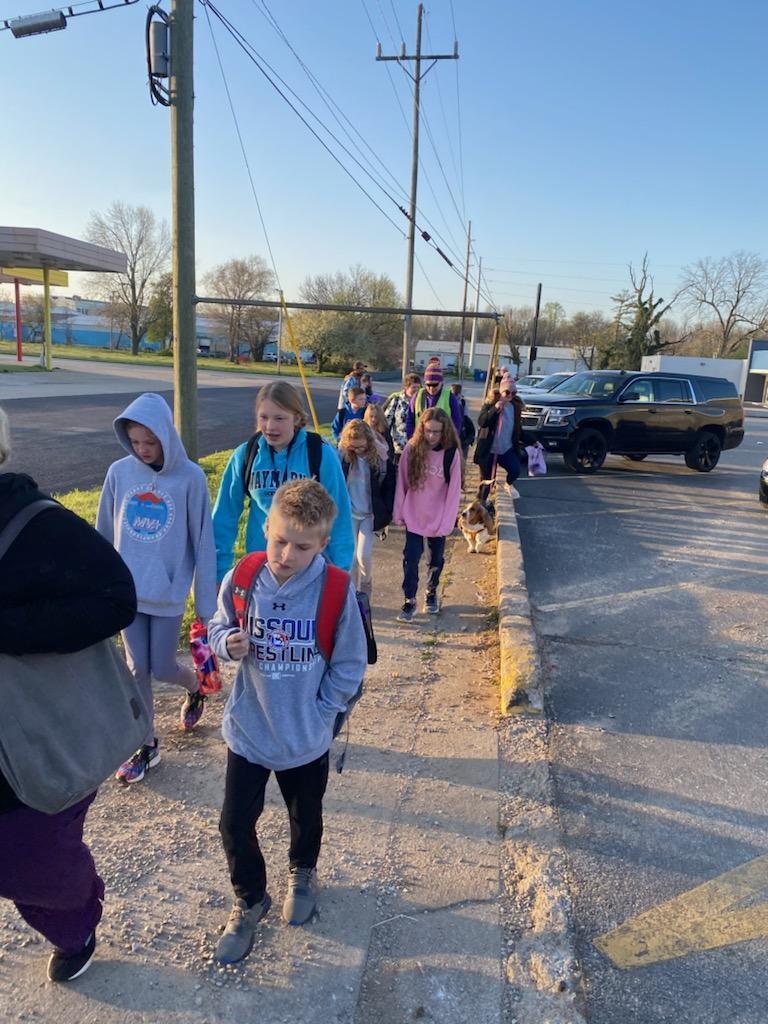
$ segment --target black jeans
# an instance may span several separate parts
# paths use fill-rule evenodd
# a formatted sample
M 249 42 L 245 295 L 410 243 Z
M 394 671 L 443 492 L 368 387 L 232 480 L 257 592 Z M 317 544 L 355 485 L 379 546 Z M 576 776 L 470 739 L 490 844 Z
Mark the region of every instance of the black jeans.
M 506 482 L 511 485 L 518 479 L 521 470 L 519 458 L 514 448 L 510 448 L 505 452 L 496 456 L 497 466 L 497 474 L 500 468 L 506 471 Z M 482 481 L 489 481 L 493 472 L 493 464 L 494 456 L 490 455 L 488 459 L 478 464 Z M 485 502 L 490 492 L 490 484 L 481 483 L 477 496 Z
M 434 592 L 437 588 L 442 570 L 444 565 L 445 537 L 426 537 L 406 530 L 406 537 L 403 555 L 403 568 L 404 574 L 403 589 L 406 600 L 415 600 L 418 591 L 419 573 L 419 563 L 423 552 L 424 540 L 426 539 L 429 552 L 429 559 L 427 585 L 427 592 Z
M 219 826 L 235 894 L 250 906 L 262 899 L 266 891 L 266 867 L 254 827 L 263 810 L 266 786 L 271 770 L 252 763 L 228 749 L 225 795 Z M 289 814 L 290 832 L 289 862 L 291 867 L 315 868 L 318 859 L 323 831 L 322 802 L 328 779 L 329 757 L 327 752 L 318 759 L 296 768 L 274 772 Z

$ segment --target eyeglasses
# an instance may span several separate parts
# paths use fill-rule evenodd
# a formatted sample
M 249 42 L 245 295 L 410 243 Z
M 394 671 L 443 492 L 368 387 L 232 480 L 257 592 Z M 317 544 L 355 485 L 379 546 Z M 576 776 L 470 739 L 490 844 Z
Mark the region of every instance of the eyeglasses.
M 429 383 L 425 383 L 424 387 L 428 389 L 437 388 L 441 386 L 442 385 L 438 382 L 427 382 Z

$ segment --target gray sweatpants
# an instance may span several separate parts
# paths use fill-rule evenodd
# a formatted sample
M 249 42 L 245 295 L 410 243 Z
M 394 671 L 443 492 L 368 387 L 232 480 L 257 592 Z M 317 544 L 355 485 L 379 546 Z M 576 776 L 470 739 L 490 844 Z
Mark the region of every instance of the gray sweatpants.
M 191 693 L 196 692 L 199 686 L 196 674 L 192 669 L 178 664 L 176 657 L 180 628 L 183 616 L 152 616 L 139 612 L 133 622 L 121 634 L 125 646 L 128 665 L 133 674 L 142 697 L 150 711 L 151 719 L 145 744 L 154 744 L 154 727 L 152 677 L 181 686 Z

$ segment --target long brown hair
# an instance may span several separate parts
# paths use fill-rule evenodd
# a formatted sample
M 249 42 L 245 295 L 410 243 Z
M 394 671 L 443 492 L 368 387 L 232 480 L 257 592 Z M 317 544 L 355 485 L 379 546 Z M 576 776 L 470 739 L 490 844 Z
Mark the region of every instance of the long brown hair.
M 262 386 L 257 395 L 255 403 L 255 407 L 257 415 L 260 404 L 266 399 L 272 401 L 297 417 L 297 428 L 305 427 L 308 421 L 307 415 L 297 390 L 289 383 L 285 381 L 275 381 Z
M 441 446 L 443 450 L 453 447 L 459 450 L 459 439 L 451 418 L 445 411 L 437 407 L 431 407 L 422 413 L 413 435 L 407 446 L 408 455 L 407 470 L 409 487 L 413 489 L 420 489 L 426 480 L 429 453 L 432 449 L 427 441 L 424 431 L 424 425 L 431 420 L 437 420 L 442 426 Z
M 350 441 L 364 438 L 366 442 L 366 449 L 362 457 L 374 471 L 379 472 L 381 460 L 376 444 L 373 428 L 360 419 L 347 421 L 341 433 L 338 446 L 345 462 L 355 466 L 359 457 L 350 447 Z

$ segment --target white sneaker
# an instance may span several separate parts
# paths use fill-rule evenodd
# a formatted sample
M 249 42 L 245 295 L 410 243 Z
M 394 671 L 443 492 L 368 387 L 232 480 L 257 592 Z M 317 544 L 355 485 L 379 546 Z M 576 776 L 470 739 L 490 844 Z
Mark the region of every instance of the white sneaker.
M 520 495 L 516 488 L 508 483 L 504 482 L 504 488 L 506 492 L 511 498 L 515 499 L 519 499 Z

